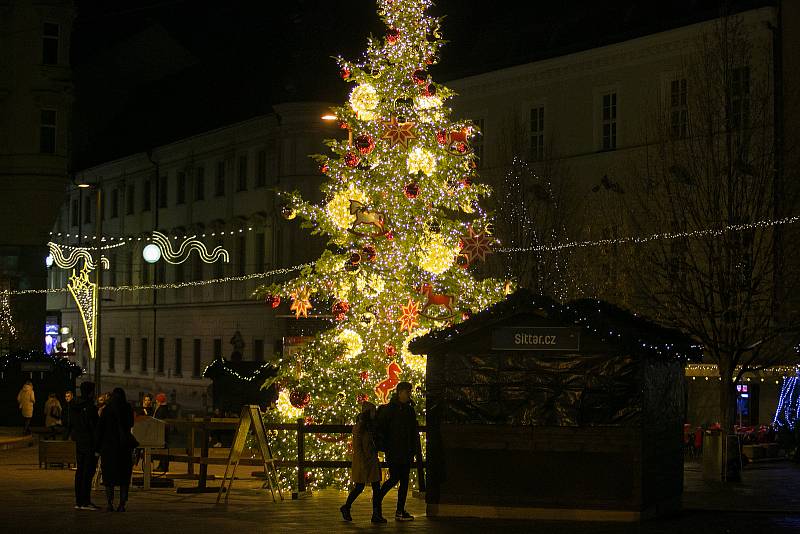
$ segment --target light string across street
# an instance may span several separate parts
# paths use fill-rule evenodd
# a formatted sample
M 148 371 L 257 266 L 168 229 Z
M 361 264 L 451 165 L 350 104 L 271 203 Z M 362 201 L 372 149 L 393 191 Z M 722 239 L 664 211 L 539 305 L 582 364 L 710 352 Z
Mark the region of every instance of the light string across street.
M 800 215 L 774 220 L 765 220 L 749 223 L 729 225 L 719 228 L 713 228 L 684 232 L 668 232 L 652 234 L 647 236 L 632 236 L 591 241 L 575 241 L 552 245 L 504 248 L 498 250 L 499 253 L 541 252 L 619 244 L 641 244 L 659 240 L 690 239 L 708 236 L 719 236 L 729 232 L 736 232 L 759 228 L 766 228 L 797 223 L 800 219 Z M 179 289 L 187 287 L 195 287 L 222 283 L 244 281 L 293 272 L 315 264 L 308 263 L 261 273 L 256 273 L 247 275 L 177 283 L 144 285 L 140 286 L 133 285 L 119 286 L 103 286 L 102 290 L 113 291 L 130 291 L 172 289 Z M 67 288 L 57 288 L 55 289 L 36 289 L 4 291 L 0 293 L 8 295 L 43 294 L 51 294 L 67 292 Z M 116 238 L 131 240 L 142 238 Z M 220 232 L 233 234 L 237 232 Z

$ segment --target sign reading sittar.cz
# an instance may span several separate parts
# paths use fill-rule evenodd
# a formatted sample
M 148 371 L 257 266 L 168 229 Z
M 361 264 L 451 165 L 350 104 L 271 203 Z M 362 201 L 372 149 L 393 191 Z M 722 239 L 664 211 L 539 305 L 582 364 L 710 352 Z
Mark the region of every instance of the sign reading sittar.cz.
M 503 327 L 495 329 L 492 333 L 492 350 L 531 350 L 554 351 L 578 351 L 580 347 L 580 328 L 566 327 Z

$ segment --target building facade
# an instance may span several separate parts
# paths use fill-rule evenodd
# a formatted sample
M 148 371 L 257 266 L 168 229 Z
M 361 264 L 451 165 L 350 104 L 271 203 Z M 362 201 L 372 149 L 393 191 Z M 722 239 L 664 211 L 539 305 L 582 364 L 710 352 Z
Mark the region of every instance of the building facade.
M 0 214 L 0 290 L 37 288 L 45 286 L 47 275 L 44 260 L 47 254 L 47 237 L 63 200 L 63 191 L 69 175 L 69 127 L 73 98 L 72 75 L 69 60 L 70 40 L 74 15 L 73 2 L 68 0 L 46 0 L 34 2 L 25 0 L 1 0 L 0 5 L 0 197 L 7 200 Z M 16 334 L 11 340 L 0 331 L 0 350 L 19 347 L 28 349 L 41 348 L 45 321 L 45 296 L 11 297 L 10 306 Z M 32 205 L 40 206 L 39 210 L 28 209 Z
M 103 271 L 103 286 L 144 286 L 214 280 L 218 283 L 167 289 L 141 289 L 101 292 L 99 348 L 103 391 L 120 385 L 134 398 L 148 392 L 167 392 L 171 402 L 186 411 L 203 412 L 211 406 L 210 382 L 201 375 L 214 358 L 268 362 L 280 354 L 282 338 L 287 335 L 285 305 L 274 310 L 251 297 L 257 285 L 282 279 L 278 277 L 231 280 L 303 263 L 314 257 L 322 246 L 282 216 L 276 190 L 298 190 L 311 199 L 319 194 L 320 172 L 308 155 L 320 149 L 323 139 L 339 132 L 320 120 L 328 106 L 322 103 L 278 104 L 274 113 L 225 127 L 78 172 L 75 181 L 100 188 L 102 228 L 107 244 L 121 243 L 115 238 L 126 237 L 122 245 L 103 250 L 110 268 Z M 70 187 L 51 237 L 54 242 L 74 246 L 93 246 L 98 214 L 96 189 Z M 229 261 L 206 262 L 195 252 L 183 264 L 147 263 L 141 254 L 149 233 L 157 229 L 170 237 L 176 250 L 188 236 L 194 236 L 211 250 L 218 245 L 228 251 Z M 91 377 L 95 371 L 79 314 L 69 293 L 49 294 L 48 305 L 53 323 L 68 327 L 74 342 L 68 348 Z M 72 271 L 54 264 L 50 270 L 50 288 L 64 288 Z M 302 335 L 301 325 L 289 324 L 289 335 Z

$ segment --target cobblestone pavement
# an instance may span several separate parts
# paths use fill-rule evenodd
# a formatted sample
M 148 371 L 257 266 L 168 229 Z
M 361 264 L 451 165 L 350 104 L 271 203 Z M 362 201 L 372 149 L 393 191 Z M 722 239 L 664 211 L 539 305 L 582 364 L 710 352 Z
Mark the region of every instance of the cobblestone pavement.
M 749 484 L 747 491 L 720 497 L 719 502 L 738 503 L 738 508 L 724 508 L 731 511 L 720 512 L 715 499 L 711 511 L 696 510 L 710 489 L 687 474 L 687 483 L 692 509 L 673 517 L 637 524 L 579 523 L 473 520 L 435 520 L 424 517 L 424 502 L 409 498 L 408 510 L 418 518 L 411 523 L 397 523 L 390 519 L 388 525 L 374 526 L 369 523 L 370 509 L 368 489 L 353 508 L 354 523 L 344 523 L 337 512 L 345 494 L 335 491 L 322 491 L 307 499 L 273 504 L 268 494 L 258 490 L 258 481 L 236 480 L 227 506 L 215 506 L 216 494 L 177 494 L 174 489 L 155 489 L 148 492 L 133 488 L 127 513 L 73 511 L 72 483 L 74 471 L 38 468 L 35 448 L 0 451 L 0 524 L 4 533 L 124 533 L 151 534 L 283 532 L 359 532 L 366 531 L 466 533 L 520 532 L 529 533 L 670 533 L 747 533 L 800 532 L 800 509 L 792 513 L 772 507 L 768 512 L 747 511 L 741 499 L 755 497 L 750 491 L 758 493 L 757 476 Z M 794 493 L 800 483 L 797 469 L 783 465 L 762 468 L 759 478 L 789 491 L 771 490 L 773 497 L 781 493 Z M 384 503 L 387 513 L 393 509 L 396 497 L 391 492 Z M 102 493 L 96 492 L 93 498 L 98 505 L 105 501 Z M 783 504 L 792 502 L 792 496 L 786 495 Z M 178 485 L 192 485 L 191 481 L 178 481 Z M 793 476 L 790 482 L 780 477 Z

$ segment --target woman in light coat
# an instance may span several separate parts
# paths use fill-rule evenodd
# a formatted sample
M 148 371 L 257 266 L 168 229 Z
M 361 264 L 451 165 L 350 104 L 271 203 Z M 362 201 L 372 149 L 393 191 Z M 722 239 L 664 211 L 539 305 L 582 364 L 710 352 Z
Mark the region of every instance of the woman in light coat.
M 35 401 L 35 397 L 33 389 L 32 382 L 27 381 L 18 394 L 17 399 L 20 411 L 24 421 L 24 433 L 28 434 L 32 433 L 30 429 Z
M 44 407 L 45 419 L 45 426 L 51 430 L 61 425 L 62 409 L 61 404 L 57 398 L 55 393 L 50 393 Z
M 356 424 L 353 428 L 352 448 L 353 452 L 352 457 L 351 479 L 354 485 L 348 496 L 346 503 L 340 509 L 344 521 L 352 521 L 352 517 L 350 512 L 352 504 L 361 493 L 367 484 L 371 484 L 373 511 L 371 521 L 375 523 L 385 523 L 386 519 L 382 517 L 381 505 L 382 497 L 380 490 L 380 483 L 382 478 L 380 465 L 375 444 L 375 428 L 376 406 L 370 402 L 364 401 Z

